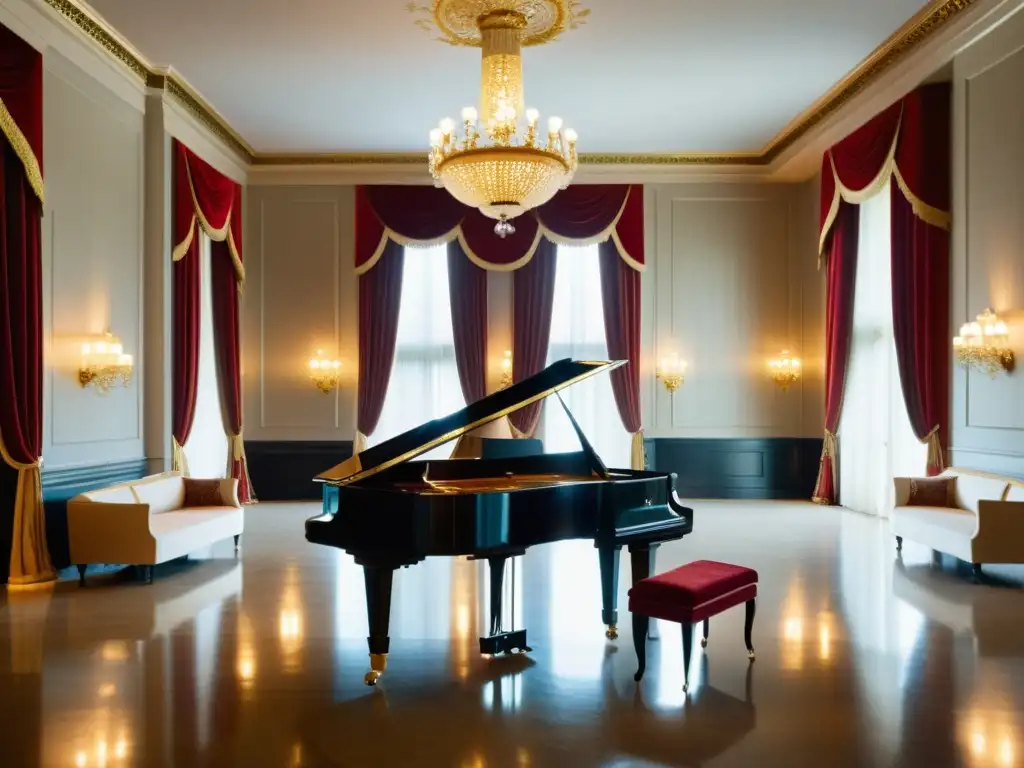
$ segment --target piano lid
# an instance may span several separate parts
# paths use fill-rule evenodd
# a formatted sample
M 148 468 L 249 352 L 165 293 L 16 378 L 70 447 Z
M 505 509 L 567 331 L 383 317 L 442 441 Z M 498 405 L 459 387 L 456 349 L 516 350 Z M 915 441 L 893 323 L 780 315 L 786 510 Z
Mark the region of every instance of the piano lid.
M 626 361 L 578 361 L 563 359 L 552 364 L 538 373 L 506 388 L 493 393 L 448 416 L 433 420 L 365 450 L 317 476 L 314 480 L 337 485 L 346 485 L 366 478 L 413 458 L 482 426 L 505 416 L 586 378 L 624 365 Z

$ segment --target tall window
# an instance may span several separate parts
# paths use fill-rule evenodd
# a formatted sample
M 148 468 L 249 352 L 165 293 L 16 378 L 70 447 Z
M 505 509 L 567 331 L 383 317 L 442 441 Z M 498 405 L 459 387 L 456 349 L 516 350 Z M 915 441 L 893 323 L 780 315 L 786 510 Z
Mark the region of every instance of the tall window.
M 900 384 L 893 330 L 890 252 L 890 188 L 888 184 L 883 190 L 860 206 L 859 238 L 850 358 L 839 429 L 840 503 L 848 508 L 887 518 L 894 500 L 892 478 L 898 475 L 921 476 L 925 471 L 927 449 L 914 435 L 906 410 Z
M 580 247 L 559 246 L 558 250 L 548 363 L 567 358 L 582 360 L 607 360 L 598 251 L 597 245 Z M 598 454 L 609 467 L 628 468 L 630 464 L 630 437 L 622 425 L 608 375 L 602 373 L 561 391 L 561 396 Z M 538 436 L 543 440 L 546 452 L 576 451 L 580 449 L 578 438 L 556 397 L 552 396 L 545 403 Z
M 196 408 L 192 430 L 183 448 L 188 464 L 190 474 L 194 477 L 205 478 L 224 477 L 227 471 L 228 451 L 228 439 L 225 431 L 220 398 L 218 370 L 214 341 L 212 301 L 211 240 L 199 229 L 200 244 L 198 255 L 200 259 L 201 289 L 201 304 L 198 377 Z
M 446 245 L 427 248 L 406 248 L 394 365 L 380 420 L 370 440 L 373 445 L 426 422 L 451 413 L 465 406 L 456 365 L 449 295 L 447 256 Z M 448 444 L 426 454 L 422 458 L 444 458 L 451 454 L 452 446 Z

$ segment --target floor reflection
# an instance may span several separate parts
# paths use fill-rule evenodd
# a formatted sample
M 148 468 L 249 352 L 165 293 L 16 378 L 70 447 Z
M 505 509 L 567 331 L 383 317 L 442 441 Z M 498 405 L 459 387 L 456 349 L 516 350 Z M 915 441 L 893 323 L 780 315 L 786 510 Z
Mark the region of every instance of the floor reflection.
M 1010 766 L 1024 764 L 1024 586 L 1020 571 L 1003 569 L 999 583 L 974 586 L 953 566 L 908 542 L 898 560 L 885 522 L 806 504 L 697 503 L 696 533 L 659 551 L 659 570 L 700 558 L 730 560 L 759 569 L 761 591 L 754 633 L 758 661 L 748 664 L 742 638 L 743 610 L 712 618 L 710 647 L 693 649 L 689 695 L 684 692 L 680 627 L 663 621 L 648 648 L 648 671 L 640 687 L 631 680 L 636 664 L 627 621 L 616 644 L 605 640 L 600 615 L 598 565 L 592 542 L 570 542 L 532 549 L 506 577 L 506 624 L 527 628 L 533 654 L 487 660 L 479 656 L 477 637 L 488 622 L 486 562 L 435 559 L 399 572 L 395 578 L 389 672 L 377 691 L 361 684 L 367 661 L 362 570 L 342 553 L 305 543 L 301 524 L 315 506 L 263 505 L 248 510 L 245 553 L 236 560 L 229 542 L 165 570 L 151 586 L 100 575 L 85 590 L 64 582 L 51 591 L 11 593 L 0 598 L 0 728 L 0 764 L 15 766 L 483 766 L 890 766 Z M 625 609 L 629 559 L 623 558 L 620 601 Z

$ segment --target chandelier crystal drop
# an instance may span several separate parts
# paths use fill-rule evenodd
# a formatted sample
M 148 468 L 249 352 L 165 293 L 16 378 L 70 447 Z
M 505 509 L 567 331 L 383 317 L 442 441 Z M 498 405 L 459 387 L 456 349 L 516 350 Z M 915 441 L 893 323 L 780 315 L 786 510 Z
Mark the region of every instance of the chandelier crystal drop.
M 564 127 L 560 117 L 548 118 L 546 134 L 541 134 L 538 127 L 540 116 L 536 109 L 524 109 L 521 50 L 524 30 L 528 30 L 531 20 L 519 7 L 523 0 L 508 0 L 504 3 L 489 0 L 490 10 L 476 18 L 482 57 L 480 99 L 479 110 L 471 105 L 462 110 L 460 131 L 452 118 L 445 118 L 430 133 L 429 168 L 436 186 L 445 188 L 461 203 L 479 209 L 484 215 L 497 220 L 494 231 L 502 239 L 516 231 L 510 220 L 545 203 L 570 183 L 578 165 L 576 132 Z

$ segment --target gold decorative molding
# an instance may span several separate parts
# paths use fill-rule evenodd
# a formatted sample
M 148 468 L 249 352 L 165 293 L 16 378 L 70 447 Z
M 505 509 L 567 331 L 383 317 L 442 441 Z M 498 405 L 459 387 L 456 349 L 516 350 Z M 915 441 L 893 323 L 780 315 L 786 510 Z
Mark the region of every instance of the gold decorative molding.
M 892 67 L 904 59 L 954 19 L 978 4 L 981 0 L 935 0 L 928 4 L 810 107 L 795 118 L 760 151 L 729 153 L 595 153 L 580 155 L 581 166 L 649 165 L 654 166 L 767 166 L 816 126 L 835 113 Z M 86 10 L 71 0 L 42 0 L 49 6 L 142 80 L 150 89 L 163 90 L 180 103 L 199 121 L 248 162 L 256 166 L 312 165 L 316 166 L 397 165 L 427 165 L 427 153 L 257 153 L 220 115 L 173 72 L 162 71 L 150 65 Z M 433 23 L 434 8 L 447 0 L 433 0 L 430 6 L 410 2 L 406 8 L 413 13 L 429 12 Z M 569 3 L 575 14 L 577 24 L 582 23 L 588 13 L 574 0 Z M 522 0 L 542 4 L 548 0 Z
M 417 17 L 413 24 L 427 32 L 439 32 L 437 40 L 453 46 L 481 47 L 480 19 L 498 15 L 507 18 L 512 15 L 518 20 L 517 28 L 522 30 L 522 47 L 528 47 L 552 42 L 568 29 L 574 29 L 586 23 L 590 10 L 582 6 L 581 0 L 433 0 L 428 4 L 408 2 L 405 9 Z

